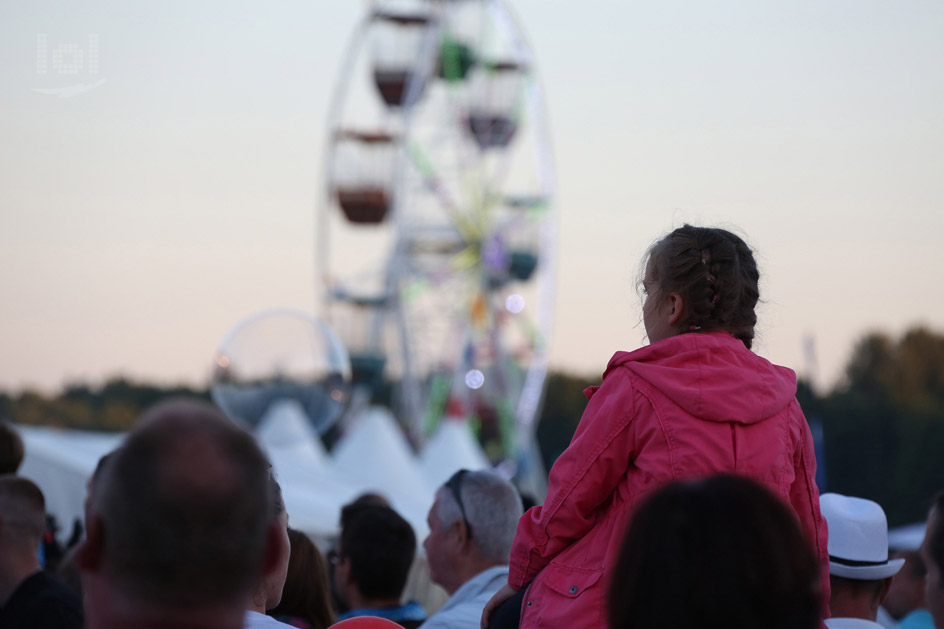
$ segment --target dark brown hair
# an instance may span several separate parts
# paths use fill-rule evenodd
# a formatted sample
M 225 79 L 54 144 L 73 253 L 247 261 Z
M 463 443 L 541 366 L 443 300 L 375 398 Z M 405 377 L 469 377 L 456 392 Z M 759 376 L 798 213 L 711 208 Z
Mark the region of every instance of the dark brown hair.
M 331 608 L 329 580 L 325 559 L 313 542 L 302 532 L 289 528 L 288 533 L 291 544 L 291 554 L 281 600 L 278 606 L 266 612 L 276 618 L 303 619 L 311 629 L 325 629 L 336 622 Z
M 818 628 L 822 604 L 819 585 L 820 567 L 791 510 L 760 484 L 741 476 L 719 475 L 702 480 L 672 483 L 650 495 L 632 518 L 615 563 L 607 604 L 611 629 L 672 627 L 677 629 L 714 628 L 737 629 L 759 627 L 806 629 Z
M 361 595 L 368 599 L 400 597 L 405 586 L 410 568 L 414 559 L 416 544 L 415 534 L 409 523 L 392 508 L 375 504 L 364 503 L 351 506 L 347 509 L 340 536 L 338 552 L 340 559 L 349 559 L 351 563 L 351 576 Z
M 24 457 L 24 444 L 19 434 L 5 421 L 0 421 L 0 474 L 9 474 L 16 473 Z
M 27 540 L 25 546 L 31 546 L 35 548 L 41 540 L 46 529 L 45 510 L 45 501 L 41 490 L 32 480 L 12 474 L 2 474 L 0 478 L 0 517 L 8 534 L 19 540 Z
M 759 298 L 759 274 L 752 251 L 740 237 L 724 229 L 696 227 L 687 224 L 670 233 L 650 247 L 645 266 L 648 280 L 656 282 L 661 294 L 679 293 L 686 307 L 677 332 L 725 330 L 743 342 L 747 348 L 751 348 L 756 320 L 755 308 Z

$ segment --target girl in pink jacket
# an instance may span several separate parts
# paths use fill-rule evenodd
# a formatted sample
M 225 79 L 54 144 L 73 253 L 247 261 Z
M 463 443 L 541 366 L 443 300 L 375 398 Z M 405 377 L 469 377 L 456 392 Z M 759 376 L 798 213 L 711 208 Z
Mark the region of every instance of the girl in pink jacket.
M 483 626 L 494 608 L 526 587 L 521 604 L 521 627 L 605 627 L 609 574 L 629 518 L 644 496 L 667 482 L 725 472 L 745 475 L 763 484 L 790 505 L 828 575 L 826 524 L 820 513 L 811 433 L 796 399 L 795 372 L 773 364 L 751 352 L 758 297 L 758 270 L 751 251 L 741 238 L 725 230 L 684 225 L 650 247 L 645 265 L 643 320 L 651 344 L 633 352 L 617 352 L 609 362 L 601 385 L 587 390 L 589 402 L 569 447 L 551 467 L 546 502 L 522 515 L 511 552 L 508 584 L 485 606 Z M 821 584 L 828 601 L 828 577 Z

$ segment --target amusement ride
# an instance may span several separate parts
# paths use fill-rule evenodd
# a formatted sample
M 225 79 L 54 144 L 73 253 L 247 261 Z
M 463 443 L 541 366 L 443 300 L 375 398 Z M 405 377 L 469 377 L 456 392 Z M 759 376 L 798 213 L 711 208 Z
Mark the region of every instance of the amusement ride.
M 414 446 L 420 447 L 444 420 L 468 421 L 490 462 L 510 477 L 536 473 L 534 431 L 543 396 L 552 323 L 555 259 L 554 171 L 543 97 L 533 54 L 508 7 L 499 0 L 372 2 L 352 37 L 342 63 L 330 107 L 318 223 L 318 275 L 323 284 L 323 316 L 347 346 L 353 373 L 348 415 L 367 407 L 383 387 L 392 387 L 390 405 Z

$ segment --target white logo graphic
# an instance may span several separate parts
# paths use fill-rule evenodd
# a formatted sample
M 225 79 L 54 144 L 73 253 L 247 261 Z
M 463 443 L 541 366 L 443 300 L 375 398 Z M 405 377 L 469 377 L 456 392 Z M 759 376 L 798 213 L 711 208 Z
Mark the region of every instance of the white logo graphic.
M 106 82 L 106 78 L 96 78 L 100 73 L 100 34 L 89 34 L 87 48 L 74 43 L 59 43 L 50 50 L 47 33 L 39 33 L 37 37 L 37 75 L 50 75 L 50 66 L 53 73 L 61 77 L 88 78 L 92 80 L 59 87 L 45 88 L 33 88 L 33 91 L 62 98 L 70 98 L 87 92 L 100 86 Z

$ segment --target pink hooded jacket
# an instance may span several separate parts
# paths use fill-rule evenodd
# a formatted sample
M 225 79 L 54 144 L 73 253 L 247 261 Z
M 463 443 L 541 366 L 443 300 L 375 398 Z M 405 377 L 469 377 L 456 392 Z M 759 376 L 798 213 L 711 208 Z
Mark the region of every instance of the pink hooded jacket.
M 725 332 L 678 334 L 630 353 L 617 352 L 609 362 L 601 386 L 587 389 L 589 402 L 569 447 L 552 466 L 545 504 L 528 510 L 520 519 L 510 558 L 509 585 L 519 590 L 533 580 L 522 605 L 521 627 L 605 627 L 608 577 L 630 515 L 648 493 L 670 481 L 723 472 L 742 474 L 762 483 L 791 505 L 828 575 L 827 531 L 820 512 L 811 433 L 796 400 L 796 374 L 753 354 L 743 343 Z M 828 577 L 823 587 L 828 598 Z

